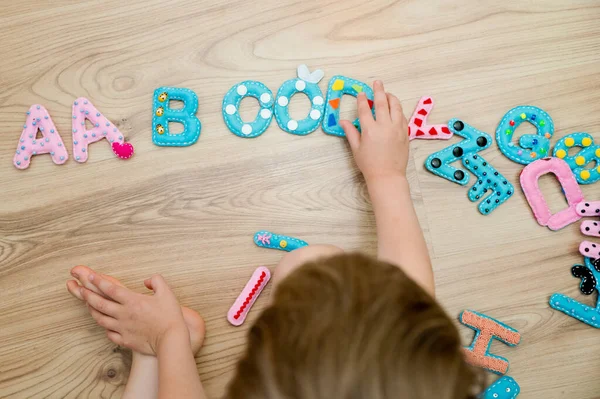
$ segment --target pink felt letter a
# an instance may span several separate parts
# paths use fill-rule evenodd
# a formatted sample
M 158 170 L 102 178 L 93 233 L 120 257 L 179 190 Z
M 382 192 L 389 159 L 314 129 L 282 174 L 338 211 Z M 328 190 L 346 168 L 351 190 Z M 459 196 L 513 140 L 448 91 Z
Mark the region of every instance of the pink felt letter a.
M 88 145 L 105 138 L 111 143 L 111 147 L 113 151 L 119 158 L 126 159 L 130 158 L 133 154 L 134 150 L 132 145 L 124 142 L 124 137 L 117 127 L 108 120 L 105 116 L 100 113 L 88 99 L 81 97 L 74 101 L 72 111 L 73 151 L 73 155 L 76 161 L 81 162 L 86 162 L 88 158 Z M 92 130 L 87 130 L 85 124 L 86 119 L 90 121 L 93 125 Z
M 13 160 L 13 164 L 19 169 L 25 169 L 29 167 L 33 155 L 50 153 L 52 159 L 55 164 L 64 164 L 68 158 L 68 154 L 61 137 L 58 132 L 47 110 L 41 105 L 33 104 L 27 112 L 27 118 Z M 42 133 L 42 138 L 37 138 L 38 131 Z

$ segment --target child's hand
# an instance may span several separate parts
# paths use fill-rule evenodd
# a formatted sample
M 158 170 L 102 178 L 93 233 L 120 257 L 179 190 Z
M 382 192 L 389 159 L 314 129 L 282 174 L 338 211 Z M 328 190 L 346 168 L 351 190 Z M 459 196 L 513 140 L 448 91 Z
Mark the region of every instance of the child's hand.
M 385 93 L 382 81 L 374 81 L 374 103 L 376 116 L 374 120 L 365 94 L 360 92 L 357 99 L 359 119 L 362 131 L 362 136 L 350 121 L 344 120 L 340 122 L 350 144 L 357 165 L 368 182 L 379 177 L 400 176 L 405 176 L 408 159 L 408 147 L 407 121 L 403 114 L 401 105 L 397 97 L 389 93 Z
M 144 281 L 147 288 L 154 291 L 154 295 L 146 295 L 135 293 L 104 278 L 98 274 L 90 274 L 89 279 L 105 297 L 103 297 L 88 289 L 81 287 L 82 298 L 87 302 L 90 313 L 97 323 L 108 331 L 108 338 L 117 345 L 122 345 L 142 354 L 156 355 L 161 342 L 169 335 L 180 335 L 189 341 L 189 333 L 182 314 L 181 308 L 175 296 L 161 276 L 157 275 Z

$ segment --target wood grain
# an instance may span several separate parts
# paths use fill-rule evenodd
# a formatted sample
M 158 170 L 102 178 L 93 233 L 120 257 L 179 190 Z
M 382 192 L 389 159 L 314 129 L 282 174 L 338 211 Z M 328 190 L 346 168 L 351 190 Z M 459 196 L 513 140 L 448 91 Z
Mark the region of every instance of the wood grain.
M 314 243 L 329 243 L 374 254 L 376 246 L 374 218 L 364 185 L 343 140 L 316 132 L 305 138 L 284 133 L 274 122 L 263 137 L 243 140 L 227 131 L 220 112 L 222 97 L 233 84 L 246 79 L 260 80 L 275 92 L 301 62 L 326 71 L 322 89 L 335 73 L 366 81 L 381 79 L 401 100 L 408 117 L 421 95 L 433 95 L 437 103 L 429 123 L 441 123 L 455 116 L 491 134 L 506 111 L 519 104 L 534 104 L 549 112 L 557 125 L 556 139 L 575 131 L 590 131 L 600 142 L 600 6 L 593 0 L 503 1 L 286 1 L 192 0 L 70 1 L 26 2 L 3 2 L 0 12 L 0 267 L 0 398 L 119 398 L 128 374 L 130 355 L 111 344 L 78 302 L 69 296 L 63 286 L 72 265 L 85 264 L 121 279 L 129 286 L 142 291 L 142 280 L 153 273 L 162 273 L 185 305 L 199 311 L 207 320 L 207 342 L 197 359 L 199 372 L 212 398 L 222 395 L 243 347 L 246 329 L 259 312 L 253 311 L 243 328 L 229 327 L 224 315 L 256 266 L 276 264 L 281 254 L 253 247 L 252 234 L 260 228 L 293 235 Z M 520 191 L 491 215 L 483 218 L 466 198 L 466 189 L 430 174 L 422 167 L 426 157 L 449 143 L 413 141 L 409 171 L 412 193 L 434 262 L 439 299 L 453 316 L 466 307 L 483 312 L 519 328 L 524 338 L 517 349 L 494 343 L 493 352 L 508 357 L 524 398 L 599 398 L 600 335 L 596 330 L 550 309 L 546 301 L 554 291 L 579 297 L 576 280 L 570 276 L 570 265 L 582 261 L 576 250 L 581 238 L 577 224 L 555 233 L 537 225 Z M 10 164 L 28 107 L 37 102 L 47 107 L 71 154 L 70 105 L 77 96 L 87 96 L 133 143 L 137 154 L 127 162 L 115 159 L 106 143 L 92 144 L 88 163 L 55 166 L 48 156 L 35 157 L 29 170 L 19 171 Z M 203 132 L 198 143 L 188 148 L 158 148 L 150 142 L 152 90 L 161 85 L 187 87 L 198 93 Z M 494 144 L 483 156 L 516 185 L 520 166 L 504 158 Z M 557 210 L 563 197 L 551 179 L 544 179 L 543 187 Z M 587 198 L 600 198 L 599 184 L 583 188 Z M 293 114 L 302 115 L 307 103 L 294 99 Z M 354 111 L 345 101 L 343 114 L 349 118 Z M 269 288 L 256 305 L 264 308 Z M 471 331 L 460 327 L 466 343 Z

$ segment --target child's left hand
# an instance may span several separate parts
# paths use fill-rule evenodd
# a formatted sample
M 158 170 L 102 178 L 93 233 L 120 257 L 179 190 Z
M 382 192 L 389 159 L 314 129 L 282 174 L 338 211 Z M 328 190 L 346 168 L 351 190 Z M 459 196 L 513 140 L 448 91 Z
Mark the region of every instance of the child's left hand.
M 81 287 L 81 293 L 88 306 L 91 315 L 100 326 L 108 330 L 108 338 L 116 344 L 130 348 L 134 351 L 150 355 L 156 355 L 163 339 L 171 334 L 185 335 L 189 338 L 189 333 L 182 314 L 180 304 L 162 276 L 156 275 L 144 281 L 146 287 L 154 291 L 154 295 L 144 295 L 133 292 L 124 287 L 114 284 L 98 274 L 90 274 L 89 279 L 105 297 L 99 295 L 88 289 Z

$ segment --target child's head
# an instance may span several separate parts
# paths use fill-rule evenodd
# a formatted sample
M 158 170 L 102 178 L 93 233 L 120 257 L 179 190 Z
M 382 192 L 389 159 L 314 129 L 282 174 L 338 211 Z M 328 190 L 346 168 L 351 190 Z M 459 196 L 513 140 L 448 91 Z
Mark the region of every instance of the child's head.
M 464 399 L 475 398 L 472 391 L 480 381 L 479 374 L 464 362 L 460 347 L 460 338 L 456 328 L 437 302 L 395 266 L 358 254 L 339 256 L 305 264 L 282 281 L 275 292 L 272 305 L 265 310 L 250 330 L 247 351 L 239 363 L 236 374 L 229 387 L 227 399 L 270 399 L 291 398 L 332 399 L 363 398 L 367 399 L 408 398 Z

